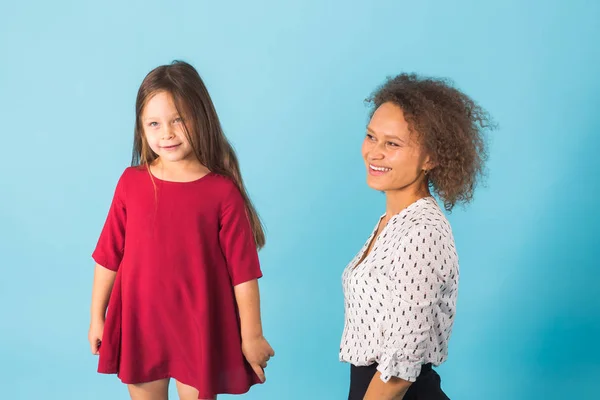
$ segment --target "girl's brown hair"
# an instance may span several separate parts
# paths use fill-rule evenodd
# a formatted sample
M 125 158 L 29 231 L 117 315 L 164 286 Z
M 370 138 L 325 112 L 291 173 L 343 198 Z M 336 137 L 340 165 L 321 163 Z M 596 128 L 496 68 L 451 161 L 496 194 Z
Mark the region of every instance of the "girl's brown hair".
M 236 184 L 244 200 L 257 247 L 262 248 L 265 244 L 265 237 L 262 224 L 245 188 L 241 174 L 237 157 L 233 148 L 225 136 L 215 108 L 207 89 L 199 74 L 190 64 L 180 61 L 175 61 L 170 64 L 157 67 L 146 76 L 139 89 L 136 101 L 136 121 L 135 126 L 132 165 L 149 167 L 158 156 L 150 149 L 145 137 L 141 120 L 141 114 L 148 100 L 157 93 L 163 91 L 172 94 L 177 109 L 181 116 L 185 116 L 184 123 L 186 134 L 196 156 L 199 161 L 212 172 L 232 179 Z

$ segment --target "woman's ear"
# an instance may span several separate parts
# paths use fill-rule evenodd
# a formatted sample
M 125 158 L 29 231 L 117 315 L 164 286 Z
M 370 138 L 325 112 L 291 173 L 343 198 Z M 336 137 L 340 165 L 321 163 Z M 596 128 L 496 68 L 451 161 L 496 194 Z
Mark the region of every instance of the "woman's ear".
M 421 168 L 425 171 L 430 171 L 439 165 L 438 164 L 438 163 L 434 161 L 432 157 L 428 155 L 427 155 L 423 164 L 423 168 Z

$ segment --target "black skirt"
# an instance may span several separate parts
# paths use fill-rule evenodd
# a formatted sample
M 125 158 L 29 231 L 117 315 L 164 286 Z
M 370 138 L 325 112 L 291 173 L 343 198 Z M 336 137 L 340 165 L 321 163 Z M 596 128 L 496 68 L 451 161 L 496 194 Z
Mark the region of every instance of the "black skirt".
M 423 364 L 420 374 L 416 381 L 412 383 L 404 397 L 403 400 L 450 400 L 441 389 L 441 381 L 440 377 L 432 368 L 432 364 Z M 348 400 L 363 400 L 370 383 L 377 371 L 377 363 L 368 366 L 358 367 L 351 365 L 350 391 L 349 392 Z

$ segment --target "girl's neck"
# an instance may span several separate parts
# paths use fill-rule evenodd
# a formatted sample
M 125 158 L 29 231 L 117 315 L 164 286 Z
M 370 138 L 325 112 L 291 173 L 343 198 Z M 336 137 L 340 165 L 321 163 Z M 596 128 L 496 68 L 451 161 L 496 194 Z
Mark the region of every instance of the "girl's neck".
M 206 167 L 196 160 L 184 160 L 173 162 L 164 161 L 159 156 L 150 166 L 151 172 L 160 179 L 172 181 L 190 181 L 198 179 L 210 172 Z

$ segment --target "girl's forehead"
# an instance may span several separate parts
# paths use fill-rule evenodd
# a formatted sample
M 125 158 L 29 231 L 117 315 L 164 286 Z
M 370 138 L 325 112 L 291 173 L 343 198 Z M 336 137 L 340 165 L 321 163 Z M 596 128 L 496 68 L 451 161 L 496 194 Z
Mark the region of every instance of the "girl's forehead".
M 149 97 L 144 106 L 142 112 L 143 115 L 150 114 L 162 114 L 166 112 L 178 111 L 173 97 L 169 92 L 163 91 L 159 91 L 150 96 Z

